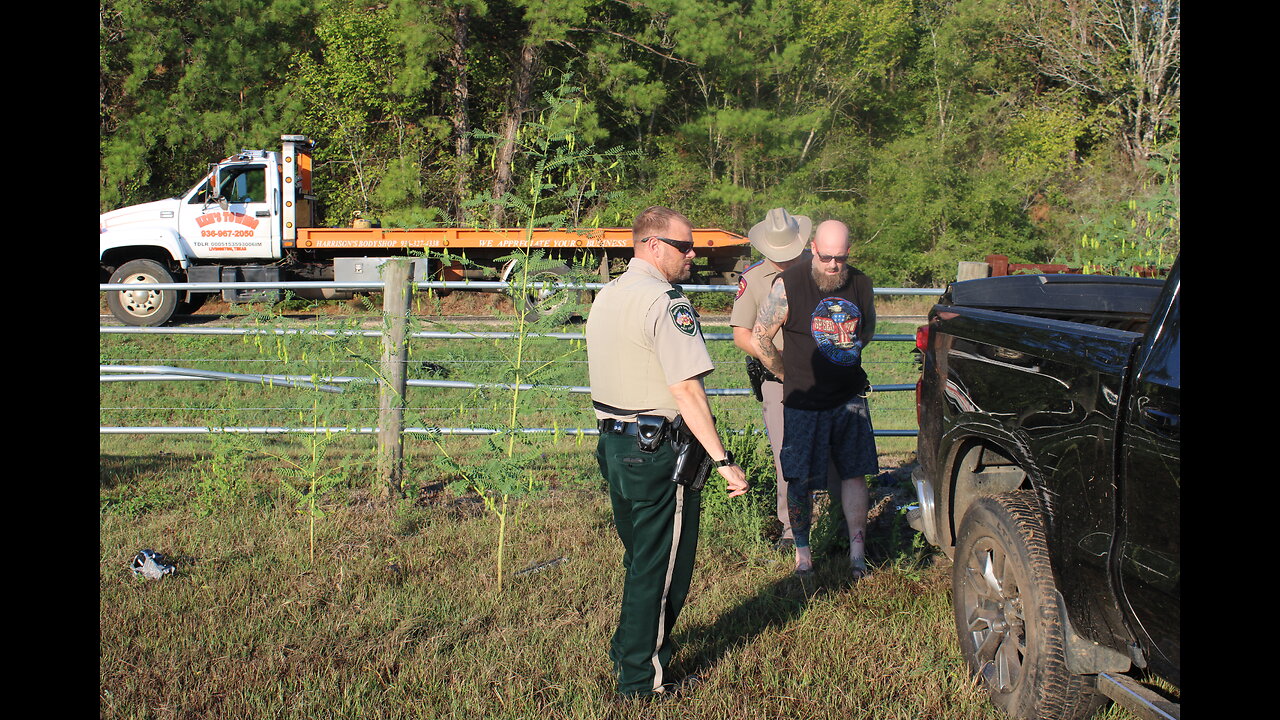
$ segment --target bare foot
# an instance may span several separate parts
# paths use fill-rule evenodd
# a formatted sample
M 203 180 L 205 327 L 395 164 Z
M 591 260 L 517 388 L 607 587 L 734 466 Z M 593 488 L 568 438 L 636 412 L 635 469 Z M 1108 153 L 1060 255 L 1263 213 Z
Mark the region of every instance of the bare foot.
M 795 554 L 796 566 L 794 571 L 796 575 L 806 576 L 812 574 L 813 570 L 812 552 L 810 547 L 806 547 L 802 548 L 797 546 L 795 549 Z

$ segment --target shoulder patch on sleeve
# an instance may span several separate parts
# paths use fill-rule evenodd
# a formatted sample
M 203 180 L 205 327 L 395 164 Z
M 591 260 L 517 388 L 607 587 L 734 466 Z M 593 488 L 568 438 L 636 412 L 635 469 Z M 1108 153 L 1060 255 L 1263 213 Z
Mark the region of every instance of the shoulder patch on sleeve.
M 738 289 L 734 300 L 736 300 L 742 297 L 746 290 L 747 286 L 747 281 L 745 273 L 739 276 L 738 283 Z
M 681 332 L 690 336 L 695 336 L 698 331 L 698 323 L 694 312 L 692 306 L 684 302 L 672 304 L 669 309 L 669 313 L 674 326 Z

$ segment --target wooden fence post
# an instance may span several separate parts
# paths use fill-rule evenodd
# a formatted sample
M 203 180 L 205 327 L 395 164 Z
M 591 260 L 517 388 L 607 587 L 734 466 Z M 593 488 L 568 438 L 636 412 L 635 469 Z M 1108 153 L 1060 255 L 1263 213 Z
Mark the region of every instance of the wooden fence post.
M 383 311 L 384 321 L 379 410 L 377 472 L 384 485 L 384 498 L 403 498 L 402 482 L 403 466 L 403 434 L 406 382 L 406 365 L 407 355 L 406 332 L 412 286 L 410 282 L 412 264 L 408 258 L 394 258 L 385 261 L 382 267 L 382 278 L 385 284 Z

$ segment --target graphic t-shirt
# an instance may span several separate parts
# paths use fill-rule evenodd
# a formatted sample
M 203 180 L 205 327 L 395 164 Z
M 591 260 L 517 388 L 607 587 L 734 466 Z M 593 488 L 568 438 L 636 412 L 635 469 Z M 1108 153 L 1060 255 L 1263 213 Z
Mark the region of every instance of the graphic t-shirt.
M 872 283 L 866 275 L 850 266 L 850 279 L 842 288 L 826 293 L 820 292 L 811 275 L 811 263 L 802 263 L 779 274 L 787 293 L 788 319 L 783 325 L 784 406 L 809 410 L 824 410 L 841 404 L 867 387 L 867 377 L 861 366 L 861 350 L 873 335 L 875 320 Z

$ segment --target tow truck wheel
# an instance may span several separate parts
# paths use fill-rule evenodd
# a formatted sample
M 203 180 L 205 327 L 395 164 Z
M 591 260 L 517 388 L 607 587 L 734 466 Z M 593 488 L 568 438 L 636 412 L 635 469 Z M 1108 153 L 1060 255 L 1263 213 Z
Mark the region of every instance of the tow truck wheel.
M 1106 699 L 1096 691 L 1092 677 L 1070 673 L 1064 657 L 1064 621 L 1054 595 L 1055 588 L 1044 528 L 1033 495 L 1025 490 L 978 498 L 964 516 L 956 545 L 952 578 L 954 611 L 961 653 L 966 658 L 971 674 L 981 680 L 995 705 L 1012 718 L 1090 718 Z
M 571 270 L 561 263 L 536 272 L 530 272 L 527 278 L 527 286 L 523 294 L 514 286 L 506 291 L 512 299 L 517 315 L 525 314 L 526 321 L 533 322 L 542 317 L 552 314 L 575 298 L 574 291 L 556 290 L 538 284 L 564 282 Z M 519 260 L 511 260 L 503 267 L 500 276 L 501 281 L 516 285 L 521 281 Z
M 134 260 L 125 263 L 114 272 L 109 280 L 113 284 L 138 284 L 137 290 L 117 291 L 109 292 L 107 296 L 108 307 L 116 318 L 128 325 L 153 327 L 162 325 L 172 317 L 178 306 L 178 290 L 148 290 L 145 285 L 159 283 L 173 283 L 173 278 L 160 263 L 150 260 Z

